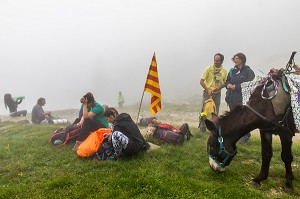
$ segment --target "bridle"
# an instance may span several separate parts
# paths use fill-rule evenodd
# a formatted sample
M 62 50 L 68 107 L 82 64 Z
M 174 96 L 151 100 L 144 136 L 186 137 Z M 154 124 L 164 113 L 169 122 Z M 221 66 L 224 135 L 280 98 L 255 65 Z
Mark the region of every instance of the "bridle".
M 234 153 L 230 153 L 224 146 L 223 142 L 223 138 L 221 134 L 221 128 L 219 125 L 218 130 L 218 138 L 219 146 L 219 150 L 217 153 L 215 150 L 211 150 L 212 148 L 210 144 L 208 151 L 209 149 L 209 156 L 217 162 L 218 164 L 219 165 L 224 168 L 224 167 L 229 165 L 234 156 L 235 156 L 237 152 L 235 149 Z M 227 156 L 221 161 L 220 159 L 222 154 L 224 154 Z M 212 151 L 214 151 L 213 155 L 212 152 Z

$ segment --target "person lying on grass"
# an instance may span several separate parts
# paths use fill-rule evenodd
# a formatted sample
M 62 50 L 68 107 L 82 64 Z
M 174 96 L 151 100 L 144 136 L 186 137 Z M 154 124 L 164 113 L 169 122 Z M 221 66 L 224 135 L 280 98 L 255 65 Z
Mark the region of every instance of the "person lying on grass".
M 148 150 L 150 146 L 148 142 L 146 141 L 145 140 L 136 124 L 135 123 L 132 119 L 130 115 L 126 113 L 123 113 L 119 114 L 117 110 L 113 107 L 109 107 L 105 112 L 104 115 L 108 122 L 112 124 L 112 133 L 109 135 L 105 134 L 106 138 L 108 136 L 110 137 L 108 139 L 112 142 L 114 150 L 115 150 L 115 158 L 117 158 L 124 155 L 125 156 L 131 156 L 136 154 L 142 151 L 144 151 Z

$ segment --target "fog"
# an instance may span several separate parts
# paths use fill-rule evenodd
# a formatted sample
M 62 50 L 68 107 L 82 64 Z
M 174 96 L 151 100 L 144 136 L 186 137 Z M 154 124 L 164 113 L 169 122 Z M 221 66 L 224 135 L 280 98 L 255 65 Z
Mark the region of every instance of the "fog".
M 153 53 L 156 53 L 157 64 L 163 103 L 202 94 L 199 80 L 205 67 L 213 63 L 213 55 L 219 52 L 225 55 L 224 66 L 228 69 L 233 66 L 231 59 L 234 54 L 242 51 L 247 57 L 247 63 L 258 76 L 268 72 L 271 67 L 284 68 L 292 51 L 299 51 L 300 41 L 300 0 L 275 1 L 271 0 L 113 0 L 106 1 L 100 0 L 41 0 L 1 0 L 0 5 L 0 64 L 1 68 L 0 79 L 1 83 L 0 92 L 2 105 L 4 93 L 10 93 L 14 96 L 27 96 L 18 109 L 26 109 L 30 112 L 39 97 L 46 98 L 45 110 L 54 110 L 74 108 L 80 108 L 79 98 L 89 91 L 93 93 L 98 102 L 112 106 L 117 104 L 116 100 L 118 92 L 122 91 L 127 105 L 140 102 Z M 9 113 L 1 104 L 0 115 Z M 296 63 L 300 61 L 300 52 L 295 57 Z M 145 93 L 144 99 L 150 99 L 150 94 Z

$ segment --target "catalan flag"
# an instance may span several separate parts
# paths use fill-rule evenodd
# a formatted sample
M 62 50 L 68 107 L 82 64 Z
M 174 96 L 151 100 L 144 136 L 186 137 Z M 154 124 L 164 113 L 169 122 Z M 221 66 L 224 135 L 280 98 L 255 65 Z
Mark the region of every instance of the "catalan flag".
M 151 64 L 149 70 L 145 85 L 144 91 L 151 93 L 151 100 L 150 107 L 150 111 L 153 115 L 159 111 L 160 111 L 162 107 L 161 104 L 161 98 L 162 100 L 160 89 L 158 74 L 156 58 L 155 53 L 154 53 Z

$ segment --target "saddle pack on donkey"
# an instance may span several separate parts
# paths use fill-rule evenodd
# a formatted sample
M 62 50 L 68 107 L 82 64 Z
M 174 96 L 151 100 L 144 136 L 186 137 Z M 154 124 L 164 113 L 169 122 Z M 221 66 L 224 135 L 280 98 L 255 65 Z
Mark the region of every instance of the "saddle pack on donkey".
M 77 141 L 76 140 L 79 136 L 81 129 L 81 127 L 78 127 L 77 124 L 72 124 L 65 128 L 63 128 L 57 129 L 48 141 L 55 145 L 64 145 L 73 142 Z
M 189 140 L 192 135 L 189 129 L 189 127 L 187 123 L 184 123 L 179 129 L 172 126 L 168 124 L 160 124 L 157 126 L 156 127 L 153 134 L 153 138 L 162 143 L 179 144 L 183 144 L 185 140 L 185 135 L 187 140 Z

